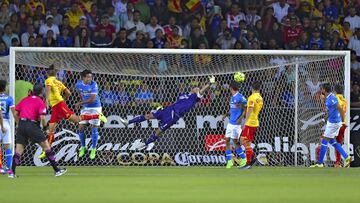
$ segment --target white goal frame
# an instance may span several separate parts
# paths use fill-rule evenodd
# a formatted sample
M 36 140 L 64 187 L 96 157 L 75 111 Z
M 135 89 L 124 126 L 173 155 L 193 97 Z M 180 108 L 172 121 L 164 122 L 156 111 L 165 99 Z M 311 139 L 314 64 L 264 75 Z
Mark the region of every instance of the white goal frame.
M 83 53 L 122 54 L 122 53 L 133 54 L 188 54 L 233 55 L 248 55 L 287 56 L 301 56 L 305 55 L 314 56 L 341 56 L 345 57 L 344 66 L 344 95 L 349 107 L 350 105 L 350 51 L 329 51 L 285 50 L 213 50 L 177 49 L 129 49 L 107 48 L 56 48 L 34 47 L 10 47 L 9 62 L 9 92 L 12 97 L 15 97 L 16 56 L 17 53 L 32 52 L 32 53 L 39 52 L 64 53 L 62 52 L 78 53 Z M 298 100 L 298 64 L 296 64 L 295 97 L 295 132 L 294 136 L 295 142 L 295 146 L 297 146 L 298 140 Z M 346 150 L 349 154 L 350 146 L 350 129 L 347 128 L 344 141 Z M 347 126 L 350 126 L 350 107 L 347 108 L 346 116 Z M 14 132 L 14 121 L 11 121 L 12 132 Z M 297 160 L 297 153 L 295 153 L 295 160 Z M 297 161 L 295 161 L 295 166 L 297 165 Z

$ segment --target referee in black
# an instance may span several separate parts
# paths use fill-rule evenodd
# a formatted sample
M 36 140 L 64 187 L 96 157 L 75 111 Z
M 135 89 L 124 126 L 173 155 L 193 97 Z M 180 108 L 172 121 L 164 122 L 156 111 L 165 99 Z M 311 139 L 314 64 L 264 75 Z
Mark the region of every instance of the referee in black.
M 32 94 L 20 101 L 18 105 L 16 105 L 15 110 L 16 110 L 15 117 L 17 121 L 18 125 L 15 142 L 16 144 L 15 155 L 14 153 L 13 160 L 12 169 L 9 173 L 9 178 L 16 178 L 15 172 L 16 168 L 20 163 L 21 154 L 24 152 L 24 148 L 27 144 L 29 140 L 34 143 L 38 143 L 46 154 L 46 156 L 49 161 L 55 172 L 55 177 L 60 176 L 66 173 L 66 169 L 60 169 L 57 162 L 55 160 L 55 153 L 51 149 L 46 137 L 40 127 L 40 121 L 42 126 L 45 127 L 48 125 L 45 119 L 46 111 L 46 106 L 44 102 L 41 97 L 43 93 L 43 89 L 42 85 L 36 84 L 33 88 Z

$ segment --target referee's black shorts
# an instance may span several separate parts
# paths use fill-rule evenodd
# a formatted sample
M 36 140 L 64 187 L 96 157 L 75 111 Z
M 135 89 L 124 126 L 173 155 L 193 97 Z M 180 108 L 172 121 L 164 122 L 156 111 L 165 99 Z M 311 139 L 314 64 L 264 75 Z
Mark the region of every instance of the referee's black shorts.
M 16 135 L 15 142 L 17 144 L 27 145 L 29 140 L 34 143 L 39 143 L 43 142 L 47 140 L 46 137 L 40 127 L 39 123 L 27 120 L 26 121 L 22 120 L 20 120 Z

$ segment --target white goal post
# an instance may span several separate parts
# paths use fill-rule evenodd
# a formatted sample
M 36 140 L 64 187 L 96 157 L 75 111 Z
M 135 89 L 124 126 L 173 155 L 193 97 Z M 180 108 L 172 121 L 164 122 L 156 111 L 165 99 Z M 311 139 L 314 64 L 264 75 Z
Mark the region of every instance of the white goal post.
M 99 148 L 103 150 L 102 162 L 94 162 L 82 161 L 75 157 L 69 155 L 70 146 L 61 148 L 62 155 L 57 154 L 57 158 L 62 164 L 77 165 L 117 165 L 154 165 L 157 160 L 159 165 L 169 159 L 176 165 L 223 165 L 223 162 L 214 160 L 222 160 L 224 152 L 208 149 L 205 145 L 207 136 L 221 136 L 224 126 L 218 119 L 220 115 L 228 109 L 224 92 L 231 79 L 234 72 L 240 71 L 245 73 L 247 78 L 240 91 L 247 97 L 249 93 L 249 82 L 257 80 L 263 83 L 262 87 L 265 111 L 260 120 L 259 135 L 255 137 L 256 153 L 266 155 L 271 165 L 302 166 L 308 166 L 314 159 L 312 151 L 320 136 L 322 126 L 317 122 L 322 115 L 317 92 L 312 92 L 307 82 L 314 80 L 320 82 L 343 83 L 345 99 L 350 105 L 350 51 L 264 50 L 206 50 L 164 49 L 126 49 L 104 48 L 57 48 L 11 47 L 9 61 L 9 92 L 11 96 L 15 97 L 15 81 L 22 78 L 26 73 L 21 72 L 19 67 L 31 67 L 35 70 L 47 68 L 51 64 L 55 64 L 60 70 L 71 71 L 72 79 L 66 80 L 70 84 L 74 84 L 78 78 L 78 73 L 86 68 L 92 70 L 101 88 L 117 89 L 119 84 L 132 83 L 124 88 L 133 96 L 139 87 L 139 84 L 133 85 L 132 80 L 140 81 L 141 85 L 147 83 L 149 89 L 158 93 L 154 98 L 153 103 L 167 103 L 175 101 L 183 83 L 185 89 L 191 86 L 185 81 L 190 81 L 198 85 L 203 83 L 205 76 L 216 75 L 219 79 L 217 86 L 213 88 L 209 94 L 209 102 L 185 115 L 180 124 L 170 130 L 155 148 L 146 152 L 138 152 L 130 148 L 139 134 L 141 139 L 145 139 L 156 126 L 157 122 L 143 123 L 139 126 L 132 126 L 127 129 L 120 125 L 114 131 L 111 124 L 105 124 L 102 137 L 111 134 L 112 143 L 99 143 Z M 111 115 L 109 120 L 119 117 L 129 118 L 145 111 L 149 111 L 155 106 L 150 104 L 138 112 L 136 100 L 128 106 L 119 105 L 107 107 Z M 350 132 L 349 127 L 346 131 L 344 144 L 348 153 L 350 149 Z M 36 159 L 34 154 L 25 164 L 30 165 L 42 165 L 46 164 Z M 76 127 L 72 126 L 58 127 L 76 133 Z M 350 127 L 350 108 L 347 108 L 346 120 Z M 107 160 L 106 156 L 111 152 L 115 160 Z M 74 96 L 69 102 L 74 103 L 78 97 Z M 215 126 L 211 126 L 212 119 L 216 119 Z M 138 128 L 146 129 L 146 133 L 142 133 Z M 287 126 L 276 126 L 281 122 Z M 197 136 L 194 140 L 190 136 Z M 14 132 L 14 121 L 12 127 Z

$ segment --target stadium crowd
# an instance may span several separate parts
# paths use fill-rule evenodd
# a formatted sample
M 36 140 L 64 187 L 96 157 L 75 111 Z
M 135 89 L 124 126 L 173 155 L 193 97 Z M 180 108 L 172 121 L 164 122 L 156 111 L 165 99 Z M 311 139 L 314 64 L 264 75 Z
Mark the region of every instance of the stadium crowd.
M 209 0 L 43 0 L 2 0 L 0 11 L 0 56 L 8 55 L 10 46 L 53 47 L 85 47 L 146 48 L 236 49 L 290 49 L 313 50 L 351 50 L 352 106 L 360 108 L 360 0 Z M 140 89 L 137 97 L 152 100 L 152 95 L 143 93 Z M 144 85 L 142 91 L 147 92 Z

